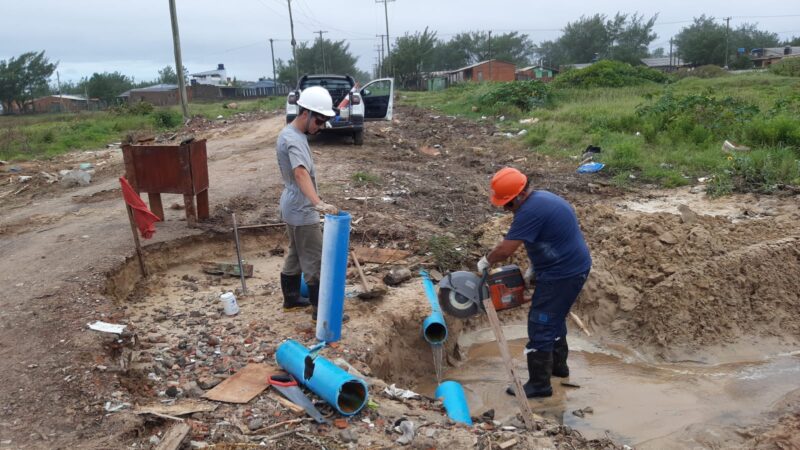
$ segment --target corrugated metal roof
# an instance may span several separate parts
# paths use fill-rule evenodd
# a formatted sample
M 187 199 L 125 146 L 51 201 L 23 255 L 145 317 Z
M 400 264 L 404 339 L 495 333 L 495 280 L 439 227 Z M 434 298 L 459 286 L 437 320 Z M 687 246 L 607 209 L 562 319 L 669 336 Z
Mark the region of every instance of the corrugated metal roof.
M 127 93 L 136 92 L 166 92 L 178 89 L 178 86 L 173 84 L 156 84 L 148 87 L 132 89 Z
M 544 69 L 545 70 L 558 71 L 558 69 L 540 65 L 532 65 L 534 66 L 529 66 L 524 68 L 518 69 L 517 68 L 517 72 L 519 72 L 531 70 L 538 68 Z
M 751 54 L 758 50 L 762 51 L 763 56 L 757 57 L 754 59 L 763 58 L 768 58 L 777 57 L 790 56 L 784 54 L 786 47 L 773 47 L 769 48 L 752 49 Z M 791 51 L 790 55 L 800 54 L 800 47 L 796 46 L 790 46 Z
M 670 57 L 657 57 L 655 58 L 644 58 L 640 59 L 641 62 L 649 67 L 666 67 L 671 65 L 674 66 L 681 66 L 685 65 L 684 61 L 679 58 L 673 57 L 670 63 Z
M 513 65 L 515 64 L 509 62 L 495 59 L 489 59 L 491 60 L 487 60 L 475 63 L 471 65 L 460 68 L 455 70 L 449 71 L 449 73 L 454 73 L 463 71 L 469 69 L 491 62 L 498 62 Z

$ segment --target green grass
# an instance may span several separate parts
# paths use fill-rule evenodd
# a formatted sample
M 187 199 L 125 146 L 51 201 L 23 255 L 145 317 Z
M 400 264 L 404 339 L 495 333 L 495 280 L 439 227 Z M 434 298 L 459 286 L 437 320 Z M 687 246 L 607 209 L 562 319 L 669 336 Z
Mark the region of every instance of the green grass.
M 102 148 L 109 143 L 121 141 L 126 134 L 137 131 L 154 132 L 178 128 L 182 122 L 180 108 L 180 107 L 157 108 L 149 114 L 120 114 L 109 111 L 93 112 L 84 112 L 73 114 L 46 114 L 15 116 L 0 116 L 0 160 L 18 161 L 51 157 L 74 150 L 86 150 Z M 223 106 L 231 101 L 210 103 L 190 103 L 190 114 L 214 119 L 221 115 L 224 119 L 241 112 L 270 111 L 281 108 L 284 103 L 284 97 L 275 97 L 266 99 L 237 101 L 238 109 L 228 109 Z
M 704 79 L 688 77 L 666 85 L 652 83 L 620 88 L 554 88 L 546 106 L 520 115 L 539 118 L 538 124 L 520 125 L 516 120 L 497 123 L 500 127 L 514 131 L 527 127 L 528 133 L 522 138 L 531 151 L 567 158 L 579 158 L 589 144 L 603 147 L 595 159 L 606 164 L 604 171 L 621 186 L 634 180 L 670 187 L 692 184 L 699 177 L 710 176 L 715 178 L 710 191 L 718 195 L 739 191 L 771 192 L 779 184 L 800 184 L 800 121 L 797 113 L 800 109 L 800 82 L 796 79 L 764 72 Z M 402 92 L 401 103 L 437 110 L 445 114 L 474 118 L 486 115 L 472 109 L 477 92 L 491 88 L 491 84 L 458 86 L 439 92 Z M 747 144 L 753 150 L 731 157 L 720 149 L 725 139 Z

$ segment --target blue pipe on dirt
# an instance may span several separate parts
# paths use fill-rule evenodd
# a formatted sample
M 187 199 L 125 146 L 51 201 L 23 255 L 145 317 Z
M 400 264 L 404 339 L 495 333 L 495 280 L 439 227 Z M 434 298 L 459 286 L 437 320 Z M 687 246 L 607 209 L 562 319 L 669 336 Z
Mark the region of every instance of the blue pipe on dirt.
M 432 313 L 424 320 L 422 330 L 424 339 L 429 343 L 433 345 L 439 344 L 443 344 L 447 337 L 448 333 L 445 321 L 440 308 L 433 284 L 427 272 L 421 269 L 420 274 L 426 295 L 431 306 Z
M 324 219 L 323 240 L 321 263 L 319 300 L 316 333 L 317 340 L 329 343 L 340 341 L 344 307 L 346 275 L 349 251 L 349 242 L 351 215 L 341 210 L 337 215 L 326 214 Z
M 294 340 L 287 340 L 278 346 L 275 355 L 277 364 L 294 377 L 298 383 L 303 385 L 330 404 L 341 414 L 348 416 L 358 413 L 366 404 L 368 400 L 368 388 L 366 382 L 350 374 L 321 356 L 315 356 L 313 372 L 309 379 L 304 379 L 305 361 L 310 352 L 306 347 Z
M 443 405 L 448 415 L 453 421 L 465 424 L 471 426 L 473 425 L 470 415 L 469 409 L 464 391 L 460 383 L 453 381 L 445 381 L 438 386 L 435 392 L 436 399 L 442 399 Z

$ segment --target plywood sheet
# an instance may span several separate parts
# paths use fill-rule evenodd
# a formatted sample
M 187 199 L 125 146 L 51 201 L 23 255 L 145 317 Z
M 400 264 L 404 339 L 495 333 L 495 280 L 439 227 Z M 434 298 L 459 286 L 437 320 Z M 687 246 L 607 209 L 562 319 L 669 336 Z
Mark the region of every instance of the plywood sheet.
M 383 264 L 396 263 L 406 258 L 413 253 L 405 250 L 395 249 L 372 248 L 364 247 L 354 247 L 353 250 L 360 263 L 370 263 Z
M 268 387 L 268 379 L 269 375 L 277 371 L 275 367 L 260 363 L 250 363 L 233 375 L 206 393 L 203 397 L 211 400 L 232 403 L 247 403 L 262 392 Z

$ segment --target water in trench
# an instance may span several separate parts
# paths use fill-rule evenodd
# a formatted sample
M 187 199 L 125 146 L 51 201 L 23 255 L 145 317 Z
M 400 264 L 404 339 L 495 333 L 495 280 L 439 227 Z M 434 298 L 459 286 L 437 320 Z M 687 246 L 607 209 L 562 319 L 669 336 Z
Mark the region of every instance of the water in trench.
M 569 335 L 571 381 L 581 386 L 577 388 L 562 386 L 560 378 L 552 378 L 554 393 L 552 398 L 530 400 L 534 413 L 555 419 L 578 430 L 588 438 L 609 436 L 618 442 L 642 448 L 664 448 L 664 446 L 686 444 L 682 431 L 691 424 L 747 425 L 769 410 L 771 405 L 783 395 L 799 387 L 800 371 L 800 352 L 777 354 L 757 362 L 745 361 L 714 365 L 691 363 L 669 364 L 651 364 L 633 356 L 631 352 L 602 348 L 576 335 Z M 447 368 L 443 378 L 459 381 L 464 386 L 472 416 L 476 416 L 490 409 L 494 409 L 496 419 L 501 420 L 518 412 L 513 399 L 504 392 L 508 382 L 496 343 L 490 329 L 486 329 L 462 335 L 459 339 L 461 348 L 467 348 L 468 359 L 457 368 Z M 503 327 L 519 374 L 527 379 L 527 370 L 522 355 L 526 333 L 525 325 L 511 325 Z M 436 387 L 432 379 L 421 380 L 415 390 L 431 396 Z M 593 412 L 580 417 L 572 412 L 591 406 Z

